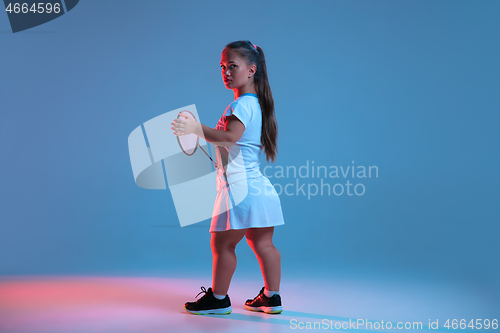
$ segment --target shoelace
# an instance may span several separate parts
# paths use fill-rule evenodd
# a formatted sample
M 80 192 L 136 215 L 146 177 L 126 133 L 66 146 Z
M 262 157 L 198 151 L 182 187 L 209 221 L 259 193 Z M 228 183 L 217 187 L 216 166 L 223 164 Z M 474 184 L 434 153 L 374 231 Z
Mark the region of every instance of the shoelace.
M 207 293 L 207 291 L 204 286 L 201 286 L 201 290 L 202 290 L 201 292 L 197 294 L 195 298 L 197 298 L 201 293 L 205 293 L 205 295 L 201 297 L 203 298 Z

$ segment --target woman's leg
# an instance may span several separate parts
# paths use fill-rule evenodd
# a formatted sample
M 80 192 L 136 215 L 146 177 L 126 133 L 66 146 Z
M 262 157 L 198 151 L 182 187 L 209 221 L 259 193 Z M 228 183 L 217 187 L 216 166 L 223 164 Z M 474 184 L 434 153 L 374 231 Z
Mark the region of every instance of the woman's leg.
M 267 227 L 265 228 L 249 228 L 246 234 L 247 242 L 254 252 L 259 262 L 264 280 L 265 288 L 270 291 L 279 291 L 281 272 L 281 259 L 279 251 L 273 244 L 272 240 L 274 229 L 274 227 Z
M 245 235 L 248 229 L 241 229 L 237 230 L 230 230 L 215 232 L 211 232 L 211 245 L 213 257 L 213 272 L 212 291 L 219 295 L 226 295 L 228 291 L 231 279 L 236 268 L 237 261 L 235 253 L 235 247 Z

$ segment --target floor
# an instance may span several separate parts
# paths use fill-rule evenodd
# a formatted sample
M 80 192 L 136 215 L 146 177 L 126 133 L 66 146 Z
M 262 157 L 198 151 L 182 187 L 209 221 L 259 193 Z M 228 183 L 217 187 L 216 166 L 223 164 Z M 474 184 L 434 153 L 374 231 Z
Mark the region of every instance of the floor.
M 471 319 L 500 319 L 498 301 L 479 286 L 475 288 L 445 281 L 434 281 L 410 277 L 373 277 L 346 274 L 327 278 L 315 277 L 290 279 L 282 281 L 280 290 L 284 311 L 276 316 L 244 310 L 243 301 L 256 296 L 263 284 L 258 281 L 248 281 L 241 277 L 234 277 L 229 291 L 234 311 L 228 315 L 193 315 L 184 311 L 183 303 L 194 300 L 202 285 L 208 288 L 207 279 L 200 280 L 177 277 L 62 276 L 18 276 L 0 277 L 0 332 L 4 333 L 123 332 L 282 332 L 320 330 L 347 331 L 349 327 L 360 332 L 397 330 L 396 325 L 408 325 L 403 331 L 427 331 L 450 332 L 443 326 L 447 319 L 464 319 L 469 323 Z M 429 329 L 429 323 L 438 321 L 439 329 Z M 422 322 L 422 327 L 410 328 L 413 322 Z M 467 327 L 460 332 L 472 332 L 478 330 Z M 389 320 L 393 329 L 386 328 Z

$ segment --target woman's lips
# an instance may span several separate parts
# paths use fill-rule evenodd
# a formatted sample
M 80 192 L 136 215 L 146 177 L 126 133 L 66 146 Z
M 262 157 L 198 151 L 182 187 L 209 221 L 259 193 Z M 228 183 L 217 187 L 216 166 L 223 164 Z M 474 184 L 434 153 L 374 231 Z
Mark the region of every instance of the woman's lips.
M 224 82 L 228 82 L 232 80 L 229 79 L 224 79 Z

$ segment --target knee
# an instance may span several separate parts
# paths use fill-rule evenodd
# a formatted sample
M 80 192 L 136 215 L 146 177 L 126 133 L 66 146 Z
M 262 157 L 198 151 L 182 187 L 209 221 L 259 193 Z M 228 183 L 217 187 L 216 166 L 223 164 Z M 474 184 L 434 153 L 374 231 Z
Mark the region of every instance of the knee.
M 276 249 L 273 244 L 274 243 L 265 241 L 267 242 L 262 241 L 258 242 L 250 241 L 247 240 L 248 243 L 251 248 L 254 252 L 255 254 L 260 255 L 265 253 Z
M 226 252 L 233 253 L 234 253 L 237 244 L 225 242 L 213 242 L 211 247 L 212 249 L 212 253 L 215 254 L 228 253 Z

